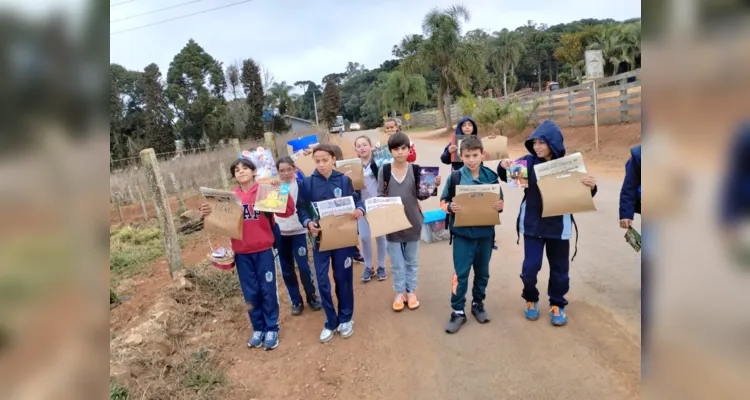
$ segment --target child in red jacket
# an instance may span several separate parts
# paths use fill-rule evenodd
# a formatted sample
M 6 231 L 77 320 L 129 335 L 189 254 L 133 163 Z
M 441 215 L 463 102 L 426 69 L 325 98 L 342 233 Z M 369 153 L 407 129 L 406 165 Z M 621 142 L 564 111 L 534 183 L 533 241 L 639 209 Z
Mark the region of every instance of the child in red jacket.
M 244 298 L 249 307 L 248 313 L 254 333 L 247 343 L 249 347 L 263 347 L 267 350 L 275 349 L 278 345 L 278 324 L 279 308 L 274 257 L 272 250 L 274 243 L 273 225 L 275 224 L 273 214 L 257 211 L 254 208 L 258 185 L 255 181 L 256 167 L 251 161 L 241 155 L 230 167 L 230 173 L 240 186 L 233 190 L 243 205 L 243 240 L 232 239 L 231 244 L 234 252 L 237 272 Z M 295 215 L 296 210 L 293 198 L 289 195 L 285 212 L 279 216 L 285 218 Z M 211 213 L 211 205 L 203 203 L 200 208 L 201 214 L 205 216 Z

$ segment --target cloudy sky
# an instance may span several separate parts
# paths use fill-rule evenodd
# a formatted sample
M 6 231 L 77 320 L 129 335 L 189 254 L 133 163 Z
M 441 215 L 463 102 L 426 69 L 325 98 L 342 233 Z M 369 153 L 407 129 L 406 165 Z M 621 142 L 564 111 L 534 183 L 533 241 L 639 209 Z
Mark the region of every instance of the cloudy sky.
M 240 2 L 236 0 L 111 0 L 110 21 L 124 20 L 110 23 L 110 61 L 132 69 L 142 69 L 151 62 L 157 63 L 165 76 L 172 58 L 193 38 L 213 57 L 226 64 L 251 57 L 269 69 L 278 81 L 286 81 L 290 84 L 300 80 L 310 80 L 320 83 L 321 78 L 329 73 L 343 72 L 348 61 L 358 62 L 371 69 L 392 58 L 391 49 L 407 34 L 420 33 L 423 16 L 434 6 L 443 8 L 458 3 L 453 0 L 251 0 L 237 5 L 166 23 L 160 21 Z M 551 25 L 587 18 L 612 18 L 620 20 L 641 16 L 641 0 L 622 0 L 614 2 L 597 0 L 466 0 L 462 2 L 468 9 L 472 17 L 463 31 L 481 28 L 493 31 L 505 28 L 514 29 L 530 20 Z M 160 12 L 151 11 L 181 4 L 186 5 Z M 128 18 L 143 13 L 147 15 Z

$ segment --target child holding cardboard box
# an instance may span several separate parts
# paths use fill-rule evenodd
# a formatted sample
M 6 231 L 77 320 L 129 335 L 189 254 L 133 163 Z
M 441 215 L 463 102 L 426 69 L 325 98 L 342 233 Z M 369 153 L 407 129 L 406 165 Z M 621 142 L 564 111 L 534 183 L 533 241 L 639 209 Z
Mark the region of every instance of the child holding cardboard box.
M 353 323 L 352 319 L 354 308 L 352 257 L 353 249 L 348 247 L 325 251 L 320 251 L 320 241 L 316 240 L 313 245 L 313 253 L 319 292 L 326 316 L 326 322 L 319 339 L 321 343 L 330 342 L 337 330 L 345 339 L 353 335 Z M 323 144 L 314 148 L 313 152 L 316 168 L 312 175 L 304 178 L 298 195 L 297 212 L 300 223 L 316 238 L 321 232 L 319 225 L 310 212 L 310 208 L 314 202 L 336 199 L 350 196 L 354 199 L 355 210 L 351 217 L 356 220 L 364 216 L 365 209 L 358 195 L 354 190 L 350 178 L 334 169 L 336 151 L 331 145 Z M 339 310 L 334 309 L 328 268 L 332 266 Z
M 542 199 L 534 170 L 534 165 L 565 156 L 566 151 L 564 146 L 562 133 L 555 123 L 549 120 L 543 122 L 529 137 L 524 146 L 531 153 L 521 158 L 527 162 L 528 179 L 517 222 L 517 230 L 524 239 L 524 257 L 521 276 L 523 287 L 522 297 L 526 300 L 525 314 L 526 318 L 533 321 L 539 318 L 538 302 L 539 292 L 536 286 L 538 273 L 541 269 L 545 247 L 550 267 L 548 290 L 550 305 L 549 311 L 552 325 L 561 326 L 567 324 L 567 317 L 564 310 L 568 303 L 564 297 L 569 289 L 569 260 L 571 229 L 575 222 L 571 214 L 567 214 L 560 216 L 542 217 Z M 506 170 L 510 167 L 511 159 L 505 159 L 498 164 L 497 172 L 501 180 L 508 182 Z M 586 176 L 581 179 L 582 184 L 590 188 L 592 197 L 597 193 L 596 179 L 591 176 Z
M 388 253 L 390 257 L 393 286 L 396 296 L 392 306 L 395 311 L 400 311 L 404 309 L 406 303 L 411 310 L 419 307 L 419 302 L 416 295 L 418 268 L 418 252 L 423 218 L 418 200 L 425 200 L 429 196 L 419 196 L 419 173 L 420 169 L 418 165 L 407 162 L 407 158 L 410 153 L 410 141 L 407 135 L 401 132 L 396 132 L 388 138 L 388 147 L 394 159 L 393 163 L 383 165 L 378 174 L 378 196 L 393 197 L 400 197 L 407 218 L 412 227 L 386 235 Z M 435 176 L 435 182 L 440 185 L 440 176 Z
M 255 211 L 255 205 L 258 188 L 256 180 L 256 166 L 241 154 L 230 167 L 230 173 L 240 186 L 233 191 L 240 200 L 244 211 L 242 240 L 232 239 L 231 243 L 235 256 L 236 268 L 244 299 L 248 305 L 248 313 L 254 333 L 247 343 L 249 347 L 263 347 L 267 350 L 275 349 L 279 345 L 278 335 L 279 327 L 278 323 L 279 309 L 274 257 L 272 250 L 274 242 L 274 234 L 272 228 L 274 224 L 274 214 Z M 293 198 L 289 195 L 285 212 L 278 217 L 289 217 L 294 215 L 295 207 Z M 203 203 L 199 209 L 203 216 L 209 215 L 212 210 L 209 204 Z
M 454 269 L 451 300 L 452 313 L 445 329 L 447 333 L 456 333 L 467 320 L 464 310 L 470 272 L 473 265 L 474 275 L 471 312 L 480 323 L 490 322 L 490 317 L 483 305 L 486 295 L 486 289 L 489 279 L 489 263 L 494 243 L 495 225 L 487 226 L 455 227 L 455 214 L 462 212 L 460 204 L 454 200 L 456 185 L 465 185 L 498 184 L 498 178 L 494 171 L 482 165 L 484 150 L 481 140 L 476 136 L 469 136 L 462 140 L 459 151 L 463 164 L 458 170 L 453 172 L 447 181 L 441 197 L 441 202 L 452 215 L 449 221 L 451 233 L 453 237 L 453 257 Z M 503 209 L 502 190 L 499 190 L 500 199 L 492 203 L 492 208 L 500 213 Z
M 376 275 L 379 282 L 387 279 L 385 268 L 385 264 L 387 249 L 386 236 L 380 236 L 375 238 L 377 249 L 377 276 L 373 263 L 373 255 L 371 231 L 368 222 L 363 218 L 358 220 L 358 224 L 363 256 L 361 259 L 364 263 L 365 267 L 361 280 L 368 283 Z M 363 171 L 365 182 L 365 188 L 361 192 L 361 197 L 362 201 L 378 196 L 378 168 L 372 157 L 372 144 L 369 136 L 360 136 L 355 141 L 355 149 L 359 156 L 363 166 Z M 357 256 L 355 253 L 355 261 L 357 261 Z

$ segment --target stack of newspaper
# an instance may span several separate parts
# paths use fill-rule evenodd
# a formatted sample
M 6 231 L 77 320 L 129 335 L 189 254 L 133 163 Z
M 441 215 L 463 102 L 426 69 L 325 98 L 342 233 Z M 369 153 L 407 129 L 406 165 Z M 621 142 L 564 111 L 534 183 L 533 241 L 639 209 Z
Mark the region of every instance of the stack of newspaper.
M 369 212 L 376 209 L 393 204 L 402 204 L 401 197 L 376 197 L 365 200 L 366 211 Z
M 539 164 L 534 165 L 535 174 L 538 180 L 547 176 L 551 175 L 566 174 L 572 172 L 586 173 L 586 170 L 581 153 L 575 153 L 564 157 Z
M 317 214 L 320 219 L 324 218 L 331 215 L 339 215 L 347 213 L 353 213 L 356 209 L 352 195 L 346 197 L 336 198 L 334 199 L 316 202 L 314 203 Z

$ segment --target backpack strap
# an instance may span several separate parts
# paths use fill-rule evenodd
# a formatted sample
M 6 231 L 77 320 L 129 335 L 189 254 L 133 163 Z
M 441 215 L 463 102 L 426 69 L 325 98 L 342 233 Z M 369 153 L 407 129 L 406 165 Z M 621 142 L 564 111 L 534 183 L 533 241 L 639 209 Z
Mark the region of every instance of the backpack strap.
M 460 170 L 452 170 L 450 177 L 450 181 L 448 187 L 448 195 L 449 201 L 452 201 L 456 194 L 456 187 L 460 182 Z M 452 213 L 447 213 L 445 221 L 446 226 L 449 230 L 450 235 L 449 238 L 449 245 L 452 245 L 452 242 L 454 234 L 451 228 L 450 224 Z
M 369 167 L 373 174 L 376 180 L 377 180 L 379 169 L 377 165 L 374 160 L 374 159 L 371 158 L 369 165 Z
M 388 164 L 384 164 L 382 167 L 384 184 L 384 196 L 388 197 L 388 188 L 391 176 L 391 165 L 389 162 Z
M 571 219 L 574 229 L 575 227 L 576 238 L 574 248 L 574 253 L 571 259 L 571 262 L 573 262 L 577 254 L 577 249 L 578 251 L 577 244 L 578 246 L 579 233 L 578 229 L 577 224 L 572 214 L 571 215 Z

